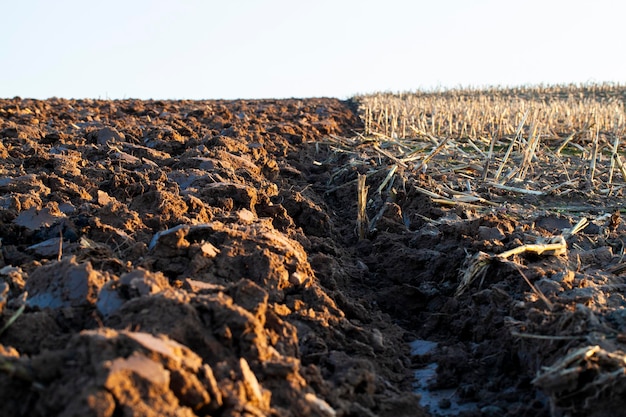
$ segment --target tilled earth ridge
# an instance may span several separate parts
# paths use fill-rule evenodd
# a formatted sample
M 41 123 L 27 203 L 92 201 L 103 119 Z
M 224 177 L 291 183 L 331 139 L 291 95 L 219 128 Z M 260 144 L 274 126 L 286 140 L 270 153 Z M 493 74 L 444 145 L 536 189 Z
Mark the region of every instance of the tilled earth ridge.
M 309 179 L 326 169 L 313 163 L 315 149 L 307 145 L 327 135 L 349 135 L 360 123 L 348 104 L 334 99 L 263 101 L 165 101 L 0 100 L 1 171 L 0 188 L 1 281 L 0 388 L 1 416 L 146 416 L 239 415 L 314 416 L 421 415 L 417 397 L 410 393 L 409 363 L 402 330 L 380 311 L 350 298 L 349 285 L 362 274 L 351 258 L 342 258 L 343 221 L 330 213 Z
M 622 265 L 624 227 L 619 211 L 610 211 L 622 198 L 594 200 L 581 193 L 567 202 L 585 207 L 576 213 L 541 208 L 563 203 L 487 190 L 500 206 L 439 205 L 414 186 L 429 189 L 442 179 L 429 172 L 400 169 L 391 194 L 385 180 L 393 160 L 363 144 L 347 151 L 336 138 L 353 136 L 362 128 L 351 103 L 330 99 L 243 101 L 166 101 L 22 100 L 0 100 L 1 174 L 0 391 L 1 415 L 222 415 L 413 416 L 428 415 L 412 392 L 413 370 L 437 364 L 437 375 L 430 388 L 451 391 L 450 401 L 469 404 L 460 415 L 529 416 L 556 415 L 620 415 L 623 380 L 624 307 Z M 568 250 L 562 254 L 520 253 L 507 262 L 492 255 L 564 233 L 583 217 L 592 221 L 584 230 L 567 238 Z M 378 223 L 364 239 L 357 239 L 357 174 L 365 174 L 370 191 L 367 212 Z M 411 356 L 408 344 L 417 338 L 439 343 L 434 351 Z M 433 413 L 455 415 L 444 399 Z M 459 291 L 461 281 L 475 268 L 476 277 Z

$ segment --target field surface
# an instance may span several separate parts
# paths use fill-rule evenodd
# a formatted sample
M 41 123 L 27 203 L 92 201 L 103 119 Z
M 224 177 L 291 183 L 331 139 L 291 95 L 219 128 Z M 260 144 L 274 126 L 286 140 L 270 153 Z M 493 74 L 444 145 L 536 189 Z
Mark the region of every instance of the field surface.
M 626 172 L 622 164 L 624 128 L 623 90 L 616 87 L 364 96 L 347 102 L 334 99 L 208 101 L 0 100 L 0 416 L 615 416 L 624 415 L 626 320 L 623 200 Z

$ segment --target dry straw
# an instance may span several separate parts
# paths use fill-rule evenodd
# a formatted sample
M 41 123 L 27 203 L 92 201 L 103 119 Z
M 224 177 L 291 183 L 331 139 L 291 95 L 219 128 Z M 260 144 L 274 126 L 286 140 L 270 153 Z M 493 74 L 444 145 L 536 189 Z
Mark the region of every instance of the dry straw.
M 538 255 L 558 256 L 567 254 L 567 240 L 585 228 L 590 223 L 586 218 L 582 218 L 578 223 L 571 228 L 564 229 L 561 234 L 547 238 L 541 238 L 537 243 L 531 244 L 525 244 L 496 255 L 491 255 L 481 252 L 479 252 L 469 257 L 466 262 L 466 266 L 461 272 L 461 278 L 455 294 L 456 296 L 460 296 L 477 278 L 483 279 L 486 273 L 488 267 L 492 262 L 497 261 L 512 264 L 532 289 L 545 303 L 551 310 L 551 304 L 547 299 L 525 276 L 517 263 L 508 259 L 511 257 L 525 253 L 534 253 Z
M 385 93 L 357 96 L 364 120 L 366 136 L 375 132 L 394 138 L 407 138 L 412 136 L 429 134 L 438 137 L 469 138 L 473 141 L 488 141 L 492 138 L 512 136 L 529 113 L 536 116 L 535 124 L 541 127 L 547 138 L 560 139 L 559 133 L 585 134 L 593 124 L 598 131 L 615 135 L 624 134 L 624 90 L 621 86 L 612 84 L 591 85 L 537 86 L 506 89 L 497 88 L 481 89 L 459 89 L 443 91 L 404 93 L 399 94 Z M 527 125 L 524 133 L 528 136 L 528 131 L 531 127 Z
M 618 195 L 626 185 L 626 170 L 624 166 L 622 138 L 626 134 L 625 109 L 626 88 L 611 84 L 592 85 L 540 86 L 509 89 L 494 88 L 481 90 L 465 89 L 395 94 L 381 93 L 357 97 L 365 129 L 361 143 L 368 139 L 372 150 L 399 167 L 406 173 L 428 173 L 433 177 L 451 178 L 450 173 L 465 178 L 466 190 L 472 197 L 451 200 L 441 194 L 441 189 L 429 189 L 442 204 L 454 204 L 468 202 L 467 198 L 482 198 L 484 202 L 489 200 L 485 195 L 477 196 L 473 191 L 483 185 L 507 193 L 531 196 L 565 195 L 582 191 L 601 196 Z M 447 184 L 448 188 L 461 192 L 455 185 Z
M 367 235 L 368 225 L 368 220 L 366 212 L 367 198 L 368 191 L 368 187 L 366 187 L 366 175 L 358 175 L 357 187 L 358 203 L 357 226 L 357 233 L 360 240 L 364 239 Z

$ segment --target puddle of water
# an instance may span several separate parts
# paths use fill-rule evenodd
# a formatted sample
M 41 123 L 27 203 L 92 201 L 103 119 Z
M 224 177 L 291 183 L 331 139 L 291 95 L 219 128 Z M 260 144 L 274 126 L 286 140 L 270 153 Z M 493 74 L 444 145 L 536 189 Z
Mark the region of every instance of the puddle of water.
M 438 364 L 436 362 L 432 362 L 422 368 L 415 370 L 414 375 L 413 391 L 421 396 L 420 404 L 426 408 L 435 416 L 456 416 L 463 412 L 477 411 L 477 403 L 460 403 L 455 389 L 430 390 L 429 386 L 436 381 Z M 412 356 L 422 356 L 430 354 L 437 348 L 438 343 L 425 340 L 416 340 L 410 343 Z
M 411 351 L 411 356 L 422 356 L 431 353 L 438 345 L 438 343 L 430 341 L 418 339 L 410 343 Z

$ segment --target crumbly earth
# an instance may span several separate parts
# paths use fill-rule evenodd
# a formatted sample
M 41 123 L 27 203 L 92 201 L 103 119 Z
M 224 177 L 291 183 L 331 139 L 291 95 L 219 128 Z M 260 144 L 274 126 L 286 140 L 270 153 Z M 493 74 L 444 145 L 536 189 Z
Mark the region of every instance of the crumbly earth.
M 447 412 L 446 400 L 435 410 L 422 407 L 414 387 L 414 370 L 437 362 L 437 378 L 429 386 L 434 390 L 452 388 L 457 402 L 473 404 L 459 412 L 463 415 L 524 416 L 562 415 L 616 415 L 624 385 L 618 360 L 626 324 L 620 264 L 624 230 L 619 211 L 604 217 L 598 202 L 591 211 L 597 220 L 569 240 L 570 253 L 545 257 L 531 253 L 516 255 L 532 288 L 510 261 L 494 260 L 460 292 L 459 286 L 476 253 L 498 253 L 529 242 L 529 236 L 548 237 L 574 225 L 577 217 L 540 210 L 529 202 L 484 209 L 440 206 L 408 183 L 398 187 L 395 201 L 376 201 L 374 190 L 387 174 L 384 170 L 369 172 L 367 166 L 386 164 L 364 152 L 359 160 L 324 139 L 357 135 L 362 127 L 353 103 L 330 99 L 238 101 L 34 100 L 16 98 L 0 101 L 0 416 L 424 416 Z M 387 205 L 374 230 L 358 239 L 356 176 L 367 173 L 374 205 Z M 439 343 L 433 352 L 411 355 L 409 343 L 417 338 Z M 426 188 L 430 180 L 424 172 L 412 179 Z

